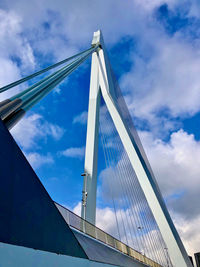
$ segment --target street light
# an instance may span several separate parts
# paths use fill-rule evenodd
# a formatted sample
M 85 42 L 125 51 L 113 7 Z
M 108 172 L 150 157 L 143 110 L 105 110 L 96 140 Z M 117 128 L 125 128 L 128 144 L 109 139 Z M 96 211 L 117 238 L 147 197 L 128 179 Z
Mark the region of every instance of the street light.
M 166 251 L 166 257 L 167 263 L 167 267 L 169 267 L 169 259 L 168 248 L 166 247 L 165 246 L 164 251 Z
M 86 219 L 86 212 L 87 196 L 88 194 L 86 190 L 87 185 L 87 181 L 88 173 L 84 173 L 80 175 L 85 178 L 84 180 L 84 184 L 82 194 L 82 210 L 83 208 L 82 216 L 85 221 Z
M 146 257 L 145 253 L 146 246 L 145 245 L 145 241 L 142 230 L 145 228 L 142 226 L 138 226 L 137 228 L 140 232 L 141 230 L 141 233 L 143 241 L 143 250 L 144 252 L 142 253 L 142 249 L 141 251 L 141 255 L 142 254 L 144 254 L 144 258 L 145 256 L 144 260 L 146 263 Z

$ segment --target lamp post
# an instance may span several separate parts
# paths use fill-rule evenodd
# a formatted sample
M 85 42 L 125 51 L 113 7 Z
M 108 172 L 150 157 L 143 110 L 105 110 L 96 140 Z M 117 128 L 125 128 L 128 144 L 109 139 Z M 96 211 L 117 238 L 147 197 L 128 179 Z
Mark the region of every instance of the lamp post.
M 87 183 L 87 179 L 88 175 L 87 173 L 80 174 L 82 175 L 80 176 L 84 177 L 84 185 L 82 193 L 82 204 L 83 210 L 82 217 L 85 221 L 86 217 L 86 210 L 87 198 L 87 194 L 88 194 L 86 190 Z
M 167 267 L 169 267 L 169 259 L 168 248 L 165 247 L 164 249 L 166 252 L 166 257 L 167 263 Z
M 142 238 L 143 242 L 143 249 L 144 253 L 141 252 L 143 251 L 140 252 L 143 254 L 144 254 L 144 262 L 146 262 L 145 256 L 146 257 L 145 253 L 146 245 L 145 247 L 145 242 L 142 230 L 145 228 L 143 226 L 139 226 L 136 228 L 140 231 L 141 231 Z

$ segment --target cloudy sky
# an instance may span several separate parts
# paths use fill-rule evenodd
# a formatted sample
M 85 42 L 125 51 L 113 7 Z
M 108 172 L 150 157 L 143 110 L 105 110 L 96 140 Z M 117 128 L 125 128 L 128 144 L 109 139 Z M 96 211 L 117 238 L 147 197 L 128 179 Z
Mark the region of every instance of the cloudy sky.
M 173 218 L 186 247 L 190 254 L 200 250 L 200 236 L 199 232 L 200 218 L 200 206 L 199 202 L 200 188 L 200 133 L 199 129 L 200 115 L 200 5 L 198 0 L 133 0 L 121 1 L 117 0 L 101 1 L 77 0 L 59 1 L 35 0 L 28 2 L 23 0 L 13 1 L 0 0 L 0 86 L 5 85 L 26 75 L 90 47 L 93 31 L 102 30 L 111 63 L 142 141 L 155 175 Z M 37 105 L 26 116 L 11 132 L 34 168 L 53 199 L 78 211 L 81 197 L 82 183 L 81 174 L 83 170 L 90 71 L 90 59 L 53 92 Z M 98 208 L 99 226 L 111 227 L 110 215 L 111 211 L 107 208 L 102 206 Z M 28 85 L 26 84 L 2 94 L 0 100 L 5 99 Z

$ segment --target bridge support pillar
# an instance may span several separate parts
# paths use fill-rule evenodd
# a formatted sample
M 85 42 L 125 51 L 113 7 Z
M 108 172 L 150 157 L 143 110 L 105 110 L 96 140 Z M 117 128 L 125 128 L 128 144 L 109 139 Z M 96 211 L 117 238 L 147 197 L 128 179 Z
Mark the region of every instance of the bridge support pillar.
M 97 166 L 98 140 L 98 132 L 100 100 L 101 94 L 111 116 L 111 117 L 134 170 L 147 201 L 167 247 L 172 262 L 175 267 L 192 267 L 191 263 L 182 242 L 170 216 L 161 194 L 153 173 L 147 161 L 143 156 L 140 146 L 137 141 L 138 136 L 132 135 L 125 121 L 121 115 L 116 99 L 115 92 L 115 86 L 109 61 L 104 44 L 102 35 L 100 31 L 94 32 L 93 45 L 99 43 L 100 45 L 99 51 L 93 53 L 90 89 L 90 93 L 88 117 L 87 136 L 85 162 L 85 170 L 84 191 L 83 205 L 86 202 L 86 206 L 82 205 L 82 217 L 92 223 L 95 223 L 96 205 Z
M 101 97 L 99 87 L 99 68 L 97 54 L 95 51 L 92 55 L 92 64 L 91 71 L 90 90 L 89 101 L 88 114 L 87 129 L 86 146 L 85 155 L 84 180 L 82 196 L 82 207 L 81 214 L 82 218 L 88 221 L 93 224 L 95 224 L 96 214 L 96 201 L 97 179 L 97 172 L 98 150 L 98 146 L 99 124 L 99 117 L 100 99 Z

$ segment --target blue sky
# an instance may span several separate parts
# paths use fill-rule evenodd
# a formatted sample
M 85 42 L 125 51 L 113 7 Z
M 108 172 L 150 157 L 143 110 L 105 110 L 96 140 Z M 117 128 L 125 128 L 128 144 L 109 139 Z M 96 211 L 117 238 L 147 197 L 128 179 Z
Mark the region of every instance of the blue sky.
M 190 253 L 199 250 L 199 240 L 200 208 L 197 200 L 200 193 L 199 181 L 200 173 L 200 136 L 199 132 L 200 110 L 200 77 L 199 73 L 200 59 L 200 6 L 198 1 L 159 0 L 97 1 L 65 1 L 59 0 L 57 4 L 52 1 L 41 1 L 35 0 L 28 4 L 23 0 L 13 2 L 2 0 L 0 4 L 0 61 L 2 67 L 0 71 L 0 85 L 4 85 L 49 65 L 90 47 L 93 33 L 98 29 L 102 30 L 111 63 L 125 98 L 135 124 L 138 130 L 154 172 L 178 229 Z M 86 116 L 88 101 L 91 59 L 87 61 L 53 92 L 31 110 L 20 124 L 13 129 L 12 133 L 32 165 L 53 199 L 76 210 L 81 199 L 82 179 L 80 175 L 83 171 L 84 161 L 84 150 L 86 134 Z M 3 100 L 28 85 L 26 84 L 0 96 Z M 102 224 L 107 223 L 108 217 L 101 204 L 98 212 L 105 215 Z

